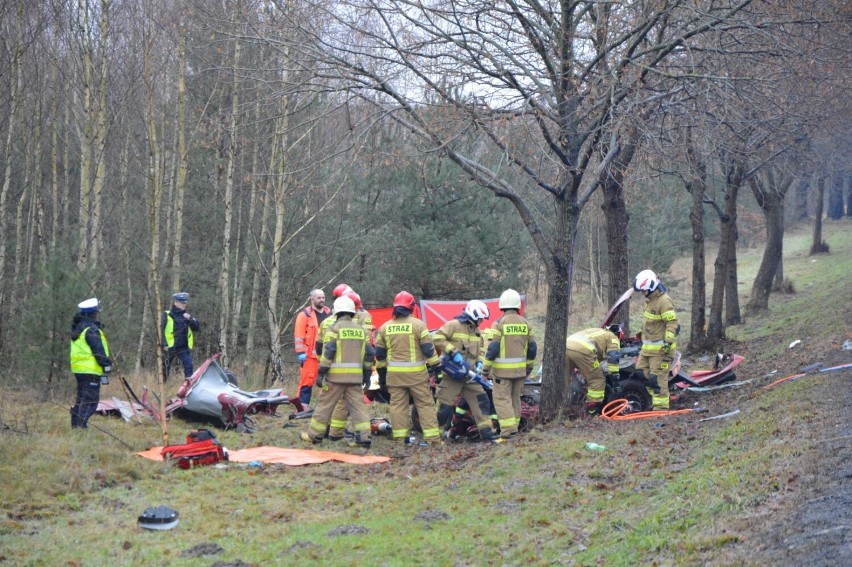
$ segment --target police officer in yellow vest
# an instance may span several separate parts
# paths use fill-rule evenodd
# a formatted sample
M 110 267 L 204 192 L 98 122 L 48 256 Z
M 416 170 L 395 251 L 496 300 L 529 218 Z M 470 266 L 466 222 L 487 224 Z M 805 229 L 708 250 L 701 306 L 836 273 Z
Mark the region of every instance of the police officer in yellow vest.
M 173 304 L 170 310 L 163 312 L 161 323 L 164 344 L 163 348 L 166 353 L 165 361 L 166 369 L 165 375 L 167 379 L 169 371 L 175 358 L 179 358 L 183 366 L 185 378 L 189 378 L 193 373 L 192 350 L 194 346 L 194 333 L 200 329 L 200 322 L 186 311 L 189 294 L 185 292 L 179 292 L 173 295 Z
M 591 328 L 576 332 L 568 337 L 566 341 L 566 367 L 565 388 L 570 390 L 573 370 L 576 368 L 586 381 L 588 385 L 586 411 L 589 415 L 596 415 L 600 411 L 604 399 L 606 382 L 604 375 L 603 364 L 606 360 L 606 373 L 615 374 L 619 373 L 620 350 L 621 346 L 620 339 L 624 337 L 619 325 L 613 325 L 607 328 Z M 565 400 L 570 397 L 570 392 L 566 391 L 564 396 Z
M 354 423 L 355 435 L 355 445 L 369 448 L 371 444 L 371 432 L 370 419 L 363 400 L 362 383 L 364 368 L 372 364 L 375 353 L 369 341 L 369 336 L 362 324 L 353 320 L 356 310 L 354 301 L 348 297 L 340 297 L 332 304 L 337 321 L 330 326 L 324 337 L 323 352 L 319 362 L 319 373 L 315 384 L 320 390 L 319 400 L 311 419 L 307 431 L 302 433 L 302 439 L 314 443 L 321 443 L 329 426 L 329 419 L 338 401 L 343 399 Z
M 484 378 L 494 378 L 493 402 L 497 412 L 501 440 L 517 434 L 520 421 L 520 396 L 522 392 L 525 378 L 532 372 L 534 360 L 537 353 L 537 346 L 532 328 L 527 320 L 519 314 L 521 299 L 517 291 L 508 288 L 499 298 L 498 305 L 504 314 L 492 327 L 492 338 L 487 348 L 482 374 Z
M 71 428 L 87 428 L 88 419 L 95 413 L 99 400 L 99 392 L 103 377 L 104 384 L 109 382 L 106 376 L 110 373 L 112 364 L 107 340 L 102 328 L 102 324 L 97 320 L 100 309 L 98 298 L 90 298 L 78 304 L 79 313 L 74 316 L 71 327 L 70 366 L 77 382 L 77 387 L 75 403 L 71 410 Z
M 676 350 L 676 337 L 679 330 L 676 313 L 671 298 L 666 292 L 666 288 L 652 270 L 643 270 L 634 278 L 634 289 L 645 293 L 647 299 L 643 315 L 642 344 L 636 366 L 636 372 L 646 375 L 652 386 L 648 391 L 652 396 L 653 410 L 669 410 L 668 376 L 669 368 Z

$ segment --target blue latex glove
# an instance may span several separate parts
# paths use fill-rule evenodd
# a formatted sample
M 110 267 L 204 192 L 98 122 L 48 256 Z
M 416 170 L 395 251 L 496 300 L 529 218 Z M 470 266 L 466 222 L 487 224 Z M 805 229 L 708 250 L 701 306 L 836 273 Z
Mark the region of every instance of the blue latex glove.
M 304 363 L 307 358 L 307 354 L 305 353 L 300 353 L 298 356 L 298 360 L 301 366 Z
M 455 352 L 452 357 L 453 362 L 459 365 L 463 365 L 464 359 L 463 355 L 459 352 Z
M 482 361 L 478 361 L 475 366 L 475 372 L 480 375 L 483 367 L 483 363 Z

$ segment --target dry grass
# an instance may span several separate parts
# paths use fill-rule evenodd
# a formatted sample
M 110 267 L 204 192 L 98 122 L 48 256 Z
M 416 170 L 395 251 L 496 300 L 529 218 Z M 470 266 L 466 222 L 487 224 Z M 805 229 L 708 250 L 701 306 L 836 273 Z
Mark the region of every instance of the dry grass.
M 134 456 L 131 452 L 159 442 L 159 428 L 154 422 L 127 423 L 117 418 L 94 417 L 91 423 L 101 428 L 72 432 L 67 425 L 70 397 L 47 399 L 28 391 L 2 391 L 0 420 L 11 428 L 0 431 L 0 484 L 4 487 L 0 521 L 0 560 L 12 565 L 208 565 L 216 561 L 262 565 L 299 561 L 335 565 L 370 564 L 521 564 L 544 565 L 726 564 L 771 563 L 774 557 L 760 545 L 766 525 L 794 517 L 792 511 L 807 490 L 827 483 L 820 462 L 825 458 L 819 440 L 849 421 L 850 395 L 849 388 L 836 389 L 832 377 L 815 377 L 767 390 L 764 374 L 772 362 L 780 375 L 794 370 L 800 359 L 779 356 L 771 359 L 749 352 L 739 375 L 757 380 L 740 388 L 685 398 L 682 405 L 702 404 L 714 415 L 740 408 L 738 417 L 701 423 L 692 415 L 638 422 L 568 421 L 530 432 L 513 442 L 494 447 L 472 443 L 408 451 L 380 437 L 372 451 L 396 457 L 390 464 L 361 467 L 339 464 L 298 467 L 269 466 L 261 469 L 236 465 L 183 471 Z M 788 338 L 780 334 L 790 307 L 799 332 L 824 331 L 824 298 L 849 292 L 845 280 L 833 279 L 841 270 L 808 270 L 811 261 L 793 246 L 786 267 L 800 292 L 781 302 L 764 319 L 743 325 L 743 347 L 763 350 Z M 283 427 L 286 418 L 261 417 L 255 435 L 219 431 L 220 440 L 231 449 L 262 445 L 301 447 L 298 427 Z M 149 532 L 136 527 L 136 517 L 147 507 L 166 503 L 181 512 L 180 526 L 170 532 Z M 826 232 L 833 250 L 849 250 L 849 227 Z M 808 354 L 841 357 L 828 340 L 821 340 Z M 173 420 L 170 428 L 176 438 L 199 424 Z M 743 255 L 741 273 L 749 273 L 757 256 Z M 602 454 L 584 449 L 587 440 L 608 446 Z M 792 534 L 799 527 L 791 520 L 775 530 Z M 836 405 L 818 403 L 833 395 Z

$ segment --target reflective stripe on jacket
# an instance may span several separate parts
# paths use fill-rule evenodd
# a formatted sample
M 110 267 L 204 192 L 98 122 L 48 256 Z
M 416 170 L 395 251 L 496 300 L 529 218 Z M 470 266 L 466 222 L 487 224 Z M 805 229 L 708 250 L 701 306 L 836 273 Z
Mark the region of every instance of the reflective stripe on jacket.
M 329 381 L 344 384 L 348 383 L 361 384 L 364 369 L 369 368 L 373 357 L 373 351 L 369 343 L 368 333 L 360 323 L 353 320 L 351 316 L 345 315 L 329 327 L 324 337 L 324 343 L 323 354 L 319 363 L 320 369 L 328 369 Z
M 412 373 L 425 372 L 428 365 L 439 365 L 440 360 L 434 349 L 428 329 L 423 321 L 409 315 L 395 318 L 383 324 L 379 330 L 376 338 L 377 358 L 377 368 L 387 367 L 389 373 Z M 379 357 L 384 350 L 384 355 Z
M 490 370 L 495 378 L 522 378 L 532 371 L 532 367 L 535 356 L 534 339 L 534 333 L 528 321 L 515 311 L 508 311 L 491 327 L 492 333 L 492 339 L 487 350 L 483 369 L 487 374 Z

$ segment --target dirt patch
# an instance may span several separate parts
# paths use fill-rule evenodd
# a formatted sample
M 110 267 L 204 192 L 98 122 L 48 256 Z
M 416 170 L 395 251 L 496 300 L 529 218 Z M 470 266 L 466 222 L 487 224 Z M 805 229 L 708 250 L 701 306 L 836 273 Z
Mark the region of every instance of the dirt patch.
M 195 558 L 210 555 L 216 555 L 224 552 L 224 548 L 215 543 L 209 542 L 205 542 L 194 546 L 181 552 L 181 557 L 188 558 Z
M 414 519 L 426 522 L 447 521 L 451 519 L 449 515 L 441 511 L 433 510 L 427 510 L 420 512 L 414 516 Z
M 357 525 L 344 525 L 333 529 L 328 532 L 328 536 L 332 537 L 346 535 L 358 535 L 371 533 L 369 529 L 363 526 Z
M 286 557 L 288 556 L 292 558 L 292 554 L 304 551 L 319 547 L 315 543 L 308 541 L 301 541 L 301 540 L 294 543 L 287 548 L 278 555 L 279 558 Z

